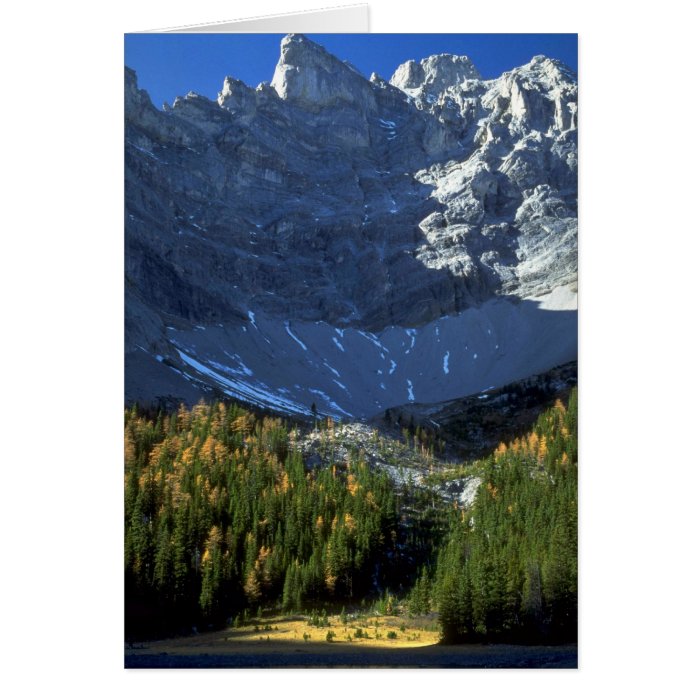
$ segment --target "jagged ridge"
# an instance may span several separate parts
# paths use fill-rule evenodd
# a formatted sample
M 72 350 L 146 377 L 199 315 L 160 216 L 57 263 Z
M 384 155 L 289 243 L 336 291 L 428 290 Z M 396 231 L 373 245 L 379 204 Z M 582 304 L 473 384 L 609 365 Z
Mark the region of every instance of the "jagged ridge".
M 127 395 L 141 400 L 170 394 L 191 400 L 203 390 L 192 379 L 234 392 L 211 361 L 247 378 L 239 363 L 253 371 L 258 388 L 280 399 L 283 388 L 296 406 L 309 406 L 314 387 L 329 413 L 333 403 L 356 416 L 406 400 L 408 380 L 424 395 L 430 381 L 437 394 L 428 400 L 464 395 L 485 372 L 478 362 L 458 378 L 440 372 L 446 350 L 436 346 L 421 361 L 436 365 L 438 376 L 421 381 L 410 367 L 390 374 L 401 386 L 368 380 L 367 370 L 389 372 L 363 356 L 342 368 L 343 378 L 326 369 L 336 327 L 388 334 L 397 327 L 431 330 L 441 317 L 470 311 L 489 323 L 509 315 L 499 297 L 518 299 L 547 296 L 549 307 L 575 308 L 576 252 L 576 87 L 574 76 L 559 63 L 541 57 L 492 81 L 483 81 L 467 57 L 436 56 L 398 68 L 389 84 L 376 76 L 369 81 L 307 38 L 292 34 L 284 39 L 272 82 L 253 89 L 228 76 L 216 103 L 191 93 L 164 111 L 155 110 L 129 69 L 126 74 L 126 194 L 127 352 L 133 361 L 127 373 Z M 556 356 L 527 348 L 541 362 L 499 360 L 498 381 L 508 381 L 570 359 L 576 348 L 571 316 L 552 324 L 554 312 L 531 315 L 528 328 L 508 339 L 512 356 L 524 354 L 518 344 L 539 337 L 558 343 L 567 336 Z M 289 322 L 320 325 L 320 331 L 303 335 L 318 359 L 302 358 L 290 368 L 289 359 L 301 346 L 286 330 Z M 480 334 L 473 339 L 495 368 L 502 342 L 481 348 Z M 260 368 L 252 366 L 274 339 L 277 355 Z M 270 329 L 256 344 L 248 333 L 257 331 L 250 314 Z M 285 387 L 274 364 L 289 376 Z M 182 352 L 199 364 L 184 362 Z

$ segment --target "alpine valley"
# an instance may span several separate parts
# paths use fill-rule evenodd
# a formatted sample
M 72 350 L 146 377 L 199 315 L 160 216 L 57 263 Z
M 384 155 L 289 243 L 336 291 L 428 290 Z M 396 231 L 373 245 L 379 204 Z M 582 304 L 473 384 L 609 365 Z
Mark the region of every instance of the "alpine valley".
M 289 645 L 299 644 L 291 620 L 271 616 L 307 612 L 309 639 L 329 650 L 338 632 L 350 647 L 364 644 L 363 622 L 373 613 L 375 640 L 428 640 L 432 630 L 444 642 L 570 643 L 576 637 L 577 77 L 563 63 L 540 55 L 494 79 L 484 79 L 468 57 L 442 54 L 400 64 L 391 77 L 365 76 L 302 34 L 284 37 L 272 79 L 254 88 L 227 76 L 216 101 L 190 92 L 157 110 L 132 69 L 125 68 L 125 328 L 127 637 L 135 641 L 208 626 L 237 628 L 210 660 L 213 665 L 289 665 L 255 655 L 259 629 Z M 575 665 L 575 646 L 550 659 L 531 648 L 529 656 L 473 657 L 447 665 Z M 202 665 L 172 650 L 156 654 L 127 652 L 128 665 Z M 341 661 L 306 661 L 299 665 L 401 665 L 401 661 L 353 656 Z M 223 648 L 235 638 L 245 640 L 237 661 Z M 412 665 L 445 665 L 419 657 Z M 391 621 L 397 613 L 408 615 L 399 627 Z

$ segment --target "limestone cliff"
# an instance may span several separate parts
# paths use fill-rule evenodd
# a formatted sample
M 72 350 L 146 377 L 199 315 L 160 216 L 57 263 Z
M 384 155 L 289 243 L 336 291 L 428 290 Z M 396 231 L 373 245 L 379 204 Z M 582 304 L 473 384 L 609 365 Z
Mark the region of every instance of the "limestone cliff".
M 468 57 L 440 55 L 401 65 L 388 82 L 375 75 L 369 80 L 304 36 L 285 37 L 271 83 L 252 88 L 228 76 L 216 102 L 192 93 L 157 111 L 129 68 L 125 72 L 126 318 L 127 400 L 193 399 L 212 389 L 287 412 L 308 413 L 311 403 L 334 415 L 366 416 L 407 400 L 440 401 L 541 371 L 575 356 L 575 321 L 577 202 L 577 80 L 565 66 L 540 56 L 494 80 L 483 80 Z

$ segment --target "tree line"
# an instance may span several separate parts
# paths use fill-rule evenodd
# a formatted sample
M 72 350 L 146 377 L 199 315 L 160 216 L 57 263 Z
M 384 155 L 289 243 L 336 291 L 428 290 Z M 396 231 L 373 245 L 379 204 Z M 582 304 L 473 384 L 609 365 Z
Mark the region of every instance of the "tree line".
M 182 406 L 177 413 L 150 415 L 135 406 L 125 412 L 125 571 L 127 636 L 135 637 L 187 631 L 194 625 L 219 624 L 240 613 L 249 614 L 260 606 L 280 605 L 287 610 L 303 610 L 321 603 L 359 600 L 377 590 L 407 588 L 413 581 L 413 568 L 429 558 L 438 526 L 429 510 L 418 503 L 420 493 L 396 492 L 387 474 L 369 469 L 360 451 L 342 463 L 307 471 L 300 450 L 295 447 L 295 434 L 279 418 L 259 417 L 235 405 L 199 403 L 191 409 Z M 415 515 L 405 515 L 409 502 Z
M 398 488 L 383 471 L 369 469 L 360 447 L 341 462 L 331 460 L 323 466 L 307 470 L 295 431 L 278 418 L 262 417 L 234 404 L 202 403 L 170 413 L 154 413 L 133 407 L 125 411 L 125 547 L 126 637 L 155 637 L 251 617 L 261 607 L 298 611 L 355 605 L 364 599 L 378 599 L 377 609 L 395 610 L 401 600 L 412 615 L 437 611 L 445 642 L 475 641 L 552 642 L 575 640 L 577 627 L 577 396 L 573 389 L 566 406 L 560 401 L 540 416 L 530 433 L 497 448 L 491 457 L 469 465 L 468 471 L 482 479 L 474 501 L 468 509 L 442 499 L 425 481 L 421 487 L 409 480 Z M 327 443 L 333 444 L 333 425 L 329 422 Z
M 507 445 L 501 444 L 491 457 L 479 463 L 483 479 L 471 509 L 454 511 L 450 532 L 439 552 L 433 581 L 422 575 L 411 596 L 413 610 L 438 609 L 445 642 L 490 641 L 531 642 L 543 641 L 560 642 L 577 640 L 577 393 L 574 388 L 565 407 L 561 401 L 540 416 L 531 432 Z

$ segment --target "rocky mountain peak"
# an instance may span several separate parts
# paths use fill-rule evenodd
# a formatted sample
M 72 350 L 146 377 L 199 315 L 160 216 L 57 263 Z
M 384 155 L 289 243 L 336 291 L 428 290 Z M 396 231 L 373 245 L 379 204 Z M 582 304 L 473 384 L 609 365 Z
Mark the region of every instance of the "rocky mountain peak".
M 128 398 L 148 401 L 167 396 L 190 402 L 212 391 L 284 412 L 309 414 L 311 404 L 327 415 L 365 417 L 406 402 L 436 402 L 500 385 L 574 359 L 576 350 L 577 94 L 575 75 L 560 63 L 540 56 L 494 80 L 482 81 L 468 57 L 443 54 L 402 64 L 388 83 L 375 73 L 370 80 L 301 34 L 284 38 L 273 80 L 253 88 L 228 76 L 216 101 L 192 93 L 176 100 L 170 110 L 156 110 L 130 70 L 125 74 L 125 160 Z
M 575 74 L 561 62 L 538 54 L 528 63 L 503 74 L 498 80 L 492 81 L 483 99 L 484 105 L 493 112 L 499 121 L 507 122 L 512 133 L 526 134 L 532 131 L 553 135 L 567 133 L 577 128 L 577 80 Z
M 280 57 L 275 70 L 271 85 L 280 98 L 313 110 L 343 103 L 365 105 L 371 92 L 371 87 L 366 79 L 350 65 L 336 58 L 322 47 L 301 34 L 289 34 L 282 40 Z
M 218 95 L 217 101 L 219 106 L 223 107 L 233 113 L 241 115 L 250 113 L 255 110 L 256 100 L 255 91 L 246 85 L 241 81 L 232 77 L 227 76 L 224 81 L 224 85 Z
M 437 92 L 442 92 L 448 88 L 462 84 L 466 80 L 481 80 L 480 74 L 470 59 L 466 56 L 458 56 L 450 54 L 430 55 L 418 63 L 412 60 L 407 61 L 399 66 L 394 73 L 389 82 L 405 92 L 416 90 L 427 89 Z
M 550 58 L 544 55 L 536 55 L 531 60 L 523 69 L 538 70 L 545 75 L 550 77 L 551 80 L 562 83 L 577 83 L 576 74 L 567 66 L 559 60 Z

